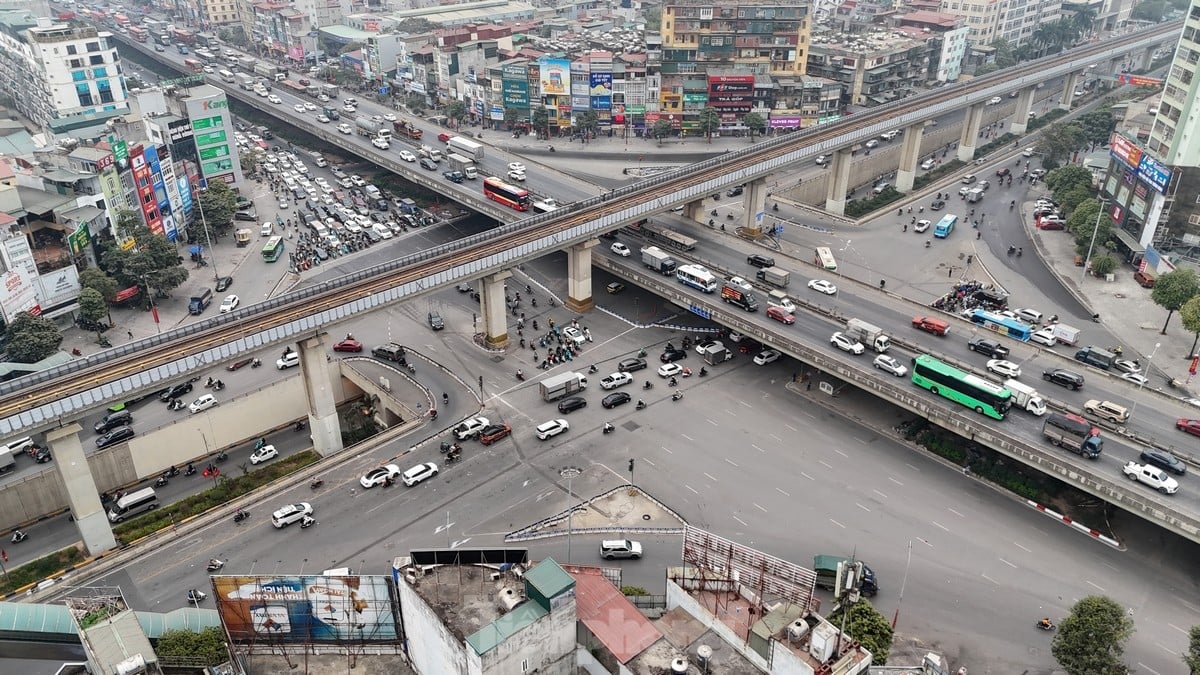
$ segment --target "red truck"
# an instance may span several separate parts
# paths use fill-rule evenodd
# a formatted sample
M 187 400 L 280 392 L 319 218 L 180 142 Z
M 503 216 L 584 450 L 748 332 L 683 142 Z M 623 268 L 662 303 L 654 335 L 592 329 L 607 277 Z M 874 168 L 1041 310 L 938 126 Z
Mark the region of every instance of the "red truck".
M 945 336 L 949 331 L 950 327 L 947 321 L 933 317 L 917 316 L 912 319 L 912 327 L 941 336 Z
M 423 133 L 422 130 L 415 127 L 405 120 L 397 120 L 393 123 L 393 127 L 396 134 L 408 137 L 415 140 L 421 138 Z

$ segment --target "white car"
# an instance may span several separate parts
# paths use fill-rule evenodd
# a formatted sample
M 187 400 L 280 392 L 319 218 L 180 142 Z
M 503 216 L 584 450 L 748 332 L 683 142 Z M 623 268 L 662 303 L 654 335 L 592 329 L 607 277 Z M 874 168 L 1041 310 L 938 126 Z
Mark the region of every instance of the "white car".
M 880 145 L 879 141 L 875 139 L 867 140 L 863 147 L 870 149 L 876 148 Z
M 389 479 L 395 480 L 402 474 L 402 470 L 395 464 L 388 464 L 369 471 L 360 478 L 360 484 L 366 489 L 382 485 Z
M 331 120 L 323 114 L 316 116 L 316 120 L 320 123 L 324 124 L 325 123 L 329 123 Z
M 1030 339 L 1033 342 L 1051 347 L 1055 346 L 1057 342 L 1052 327 L 1047 327 L 1032 333 Z
M 914 227 L 914 232 L 919 233 L 923 233 L 927 231 L 931 225 L 931 221 L 927 219 L 922 219 L 917 221 Z
M 349 178 L 353 185 L 358 187 L 362 187 L 366 185 L 366 181 L 360 176 L 356 174 L 352 174 Z
M 349 125 L 344 123 L 340 123 L 336 128 L 337 131 L 343 134 L 349 135 L 353 133 L 353 131 Z
M 217 399 L 211 394 L 204 394 L 189 405 L 189 409 L 190 413 L 198 413 L 218 405 Z
M 490 420 L 485 417 L 478 416 L 467 419 L 454 428 L 453 432 L 458 440 L 465 440 L 475 437 L 485 428 L 491 425 Z
M 926 159 L 921 163 L 920 168 L 923 170 L 929 170 L 935 167 L 937 162 L 933 159 Z
M 318 97 L 318 101 L 323 103 L 327 103 L 331 100 L 328 96 L 324 94 L 320 94 Z
M 1142 369 L 1139 362 L 1135 360 L 1120 358 L 1114 360 L 1113 365 L 1114 369 L 1121 373 L 1138 374 L 1142 372 Z
M 657 371 L 658 375 L 665 378 L 675 376 L 679 374 L 683 371 L 682 367 L 675 363 L 668 363 L 659 367 Z
M 250 456 L 251 464 L 255 465 L 269 460 L 278 457 L 278 451 L 274 445 L 267 444 L 255 451 Z
M 409 162 L 416 162 L 417 158 L 415 154 L 408 150 L 401 150 L 399 153 L 399 157 L 402 161 Z
M 1127 372 L 1121 374 L 1120 378 L 1140 386 L 1145 386 L 1149 381 L 1142 373 L 1131 373 Z
M 552 437 L 569 430 L 569 423 L 564 419 L 557 419 L 545 422 L 537 426 L 535 432 L 539 440 L 545 440 Z
M 238 307 L 240 301 L 238 296 L 234 294 L 230 294 L 224 299 L 219 309 L 219 313 L 227 313 L 232 311 Z
M 896 359 L 885 354 L 880 354 L 874 360 L 874 367 L 899 377 L 904 377 L 908 372 L 907 367 L 902 364 Z
M 989 372 L 1011 379 L 1016 379 L 1020 377 L 1021 373 L 1021 368 L 1016 364 L 1010 361 L 998 359 L 992 359 L 987 362 L 986 367 Z
M 623 257 L 629 257 L 631 254 L 631 250 L 624 244 L 620 242 L 614 242 L 610 248 L 614 253 Z
M 297 112 L 302 114 L 306 112 L 306 107 L 302 104 L 298 103 L 293 106 L 293 110 Z
M 1035 147 L 1028 147 L 1022 152 L 1022 156 L 1028 158 L 1032 157 L 1037 151 Z
M 508 171 L 516 171 L 524 173 L 526 170 L 525 164 L 518 162 L 511 162 L 507 165 Z
M 581 345 L 586 341 L 586 337 L 581 330 L 572 326 L 567 326 L 562 331 L 562 336 L 576 345 Z
M 293 367 L 298 366 L 300 361 L 299 353 L 295 351 L 290 351 L 275 362 L 278 370 L 284 370 Z
M 418 465 L 406 471 L 402 474 L 401 479 L 407 487 L 411 487 L 427 479 L 437 475 L 438 471 L 437 464 L 430 462 L 426 462 Z
M 314 111 L 317 109 L 316 105 L 309 102 L 305 102 L 301 104 L 305 107 L 306 111 Z
M 390 122 L 394 122 L 398 119 L 394 114 L 390 113 L 383 114 L 383 119 Z
M 521 171 L 510 170 L 507 174 L 507 177 L 511 180 L 520 182 L 524 182 L 527 178 L 525 172 Z
M 835 332 L 830 339 L 831 344 L 840 349 L 855 355 L 861 355 L 865 350 L 864 345 L 855 338 L 841 332 Z
M 377 223 L 372 226 L 372 231 L 382 239 L 391 239 L 394 235 L 391 229 L 385 225 L 380 223 Z
M 768 349 L 762 351 L 753 358 L 754 364 L 762 366 L 776 361 L 782 356 L 779 351 L 772 349 Z
M 1002 103 L 1002 98 L 999 96 L 995 96 L 988 100 L 987 105 L 994 105 Z
M 274 104 L 282 104 L 282 100 L 277 96 L 273 94 L 267 96 L 268 101 Z
M 301 521 L 313 513 L 313 508 L 310 503 L 301 502 L 303 503 L 289 504 L 273 512 L 271 521 L 273 526 L 279 530 L 293 523 Z
M 383 150 L 387 150 L 391 147 L 387 140 L 380 138 L 374 138 L 371 142 L 373 146 L 379 149 Z
M 633 375 L 627 372 L 617 372 L 606 376 L 600 380 L 600 384 L 601 388 L 607 390 L 611 390 L 630 383 L 633 381 Z
M 829 295 L 833 295 L 837 293 L 837 287 L 830 281 L 822 279 L 813 279 L 808 282 L 807 286 L 811 289 Z

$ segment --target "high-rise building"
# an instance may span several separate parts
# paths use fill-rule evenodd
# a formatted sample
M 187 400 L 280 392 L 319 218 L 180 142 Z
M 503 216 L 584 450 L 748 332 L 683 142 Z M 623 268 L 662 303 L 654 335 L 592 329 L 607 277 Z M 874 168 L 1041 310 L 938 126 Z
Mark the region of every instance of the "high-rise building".
M 181 100 L 190 123 L 200 175 L 206 181 L 221 180 L 233 185 L 241 185 L 243 180 L 238 152 L 234 136 L 234 126 L 225 92 L 209 84 L 191 88 L 188 96 Z
M 34 24 L 15 20 L 12 13 L 1 18 L 0 29 L 0 89 L 20 94 L 13 97 L 17 110 L 35 124 L 54 135 L 93 140 L 105 134 L 105 121 L 129 112 L 120 59 L 109 33 L 90 27 L 80 27 L 54 22 L 46 18 L 38 18 Z

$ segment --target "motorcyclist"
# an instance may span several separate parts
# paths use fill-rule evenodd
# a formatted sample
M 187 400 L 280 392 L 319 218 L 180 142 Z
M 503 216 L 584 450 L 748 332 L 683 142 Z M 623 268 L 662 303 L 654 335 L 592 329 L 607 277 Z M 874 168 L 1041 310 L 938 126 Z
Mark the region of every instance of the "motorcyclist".
M 1039 626 L 1045 629 L 1049 629 L 1053 625 L 1049 617 L 1044 617 L 1039 621 Z

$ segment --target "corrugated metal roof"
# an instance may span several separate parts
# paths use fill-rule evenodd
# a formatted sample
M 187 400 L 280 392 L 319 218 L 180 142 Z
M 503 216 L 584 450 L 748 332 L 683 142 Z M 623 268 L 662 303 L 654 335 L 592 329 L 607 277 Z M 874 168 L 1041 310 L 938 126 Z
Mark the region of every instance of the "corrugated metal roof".
M 58 604 L 33 604 L 0 602 L 0 637 L 7 639 L 29 639 L 54 640 L 53 636 L 59 636 L 59 641 L 79 642 L 76 627 L 66 606 Z M 167 613 L 135 612 L 143 630 L 148 638 L 157 640 L 165 631 L 182 629 L 196 631 L 209 627 L 220 627 L 218 611 L 206 609 L 184 608 Z
M 476 633 L 466 638 L 466 642 L 475 650 L 478 655 L 482 655 L 493 649 L 503 642 L 508 638 L 549 613 L 546 609 L 537 603 L 527 600 L 505 615 L 500 617 Z
M 570 588 L 575 582 L 574 578 L 555 562 L 552 558 L 548 558 L 529 570 L 524 576 L 525 582 L 534 588 L 545 598 L 553 598 Z
M 610 581 L 598 574 L 580 572 L 573 575 L 576 585 L 576 610 L 579 618 L 597 639 L 624 665 L 661 638 L 662 634 Z

